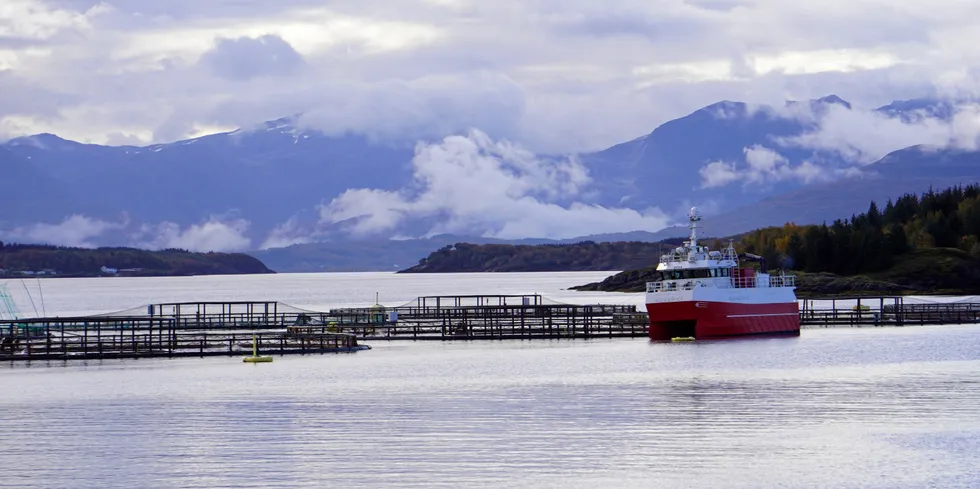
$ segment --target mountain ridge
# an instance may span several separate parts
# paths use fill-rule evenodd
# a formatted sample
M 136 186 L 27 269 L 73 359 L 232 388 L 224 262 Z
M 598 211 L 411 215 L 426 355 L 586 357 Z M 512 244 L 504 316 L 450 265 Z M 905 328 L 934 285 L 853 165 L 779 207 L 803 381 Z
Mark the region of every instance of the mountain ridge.
M 242 128 L 179 141 L 141 146 L 105 146 L 76 142 L 45 133 L 15 138 L 0 145 L 0 162 L 6 169 L 9 189 L 0 195 L 0 207 L 11 210 L 0 217 L 0 238 L 11 239 L 11 230 L 28 230 L 40 221 L 53 225 L 75 214 L 102 221 L 100 234 L 87 240 L 95 245 L 135 244 L 133 236 L 156 243 L 152 234 L 173 229 L 205 228 L 213 220 L 244 223 L 239 229 L 253 251 L 283 227 L 295 230 L 298 235 L 274 242 L 330 242 L 363 247 L 363 242 L 342 234 L 345 222 L 329 225 L 320 221 L 320 206 L 348 190 L 360 188 L 384 192 L 405 192 L 415 184 L 412 166 L 414 148 L 372 141 L 369 137 L 349 133 L 330 136 L 297 123 L 294 115 Z M 776 139 L 795 136 L 812 128 L 809 121 L 784 115 L 781 108 L 726 100 L 711 104 L 658 126 L 644 136 L 579 156 L 592 179 L 585 192 L 573 197 L 585 205 L 637 209 L 656 207 L 678 215 L 694 204 L 706 211 L 705 225 L 715 234 L 732 234 L 763 225 L 794 220 L 818 222 L 834 213 L 858 212 L 867 204 L 861 192 L 893 193 L 887 179 L 902 179 L 914 174 L 913 189 L 960 182 L 977 174 L 958 167 L 930 175 L 908 163 L 879 180 L 838 180 L 827 185 L 790 180 L 744 185 L 737 179 L 725 186 L 704 188 L 702 171 L 713 161 L 741 172 L 745 167 L 749 148 L 758 148 L 762 157 L 783 157 L 789 166 L 816 157 L 814 150 L 781 148 Z M 914 119 L 923 113 L 940 114 L 950 110 L 950 103 L 932 99 L 896 101 L 872 110 L 894 117 Z M 834 94 L 817 99 L 785 102 L 785 106 L 814 111 L 852 105 Z M 677 227 L 660 230 L 631 230 L 616 234 L 654 241 L 677 234 Z M 429 217 L 386 235 L 371 236 L 370 240 L 387 239 L 399 234 L 426 235 L 426 224 L 439 217 Z M 820 154 L 827 168 L 848 164 L 839 156 Z M 474 229 L 458 235 L 479 236 L 487 231 Z M 37 199 L 38 189 L 44 189 L 45 199 Z M 774 147 L 776 156 L 762 154 Z M 347 266 L 340 262 L 327 268 Z

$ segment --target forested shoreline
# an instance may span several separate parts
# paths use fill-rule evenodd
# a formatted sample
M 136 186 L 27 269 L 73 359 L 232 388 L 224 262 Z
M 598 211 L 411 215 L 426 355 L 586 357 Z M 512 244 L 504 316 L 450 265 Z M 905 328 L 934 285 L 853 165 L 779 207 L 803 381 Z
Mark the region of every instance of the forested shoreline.
M 193 252 L 182 249 L 167 249 L 155 251 L 121 247 L 83 248 L 33 244 L 5 244 L 0 241 L 0 277 L 46 276 L 79 277 L 114 275 L 147 276 L 234 274 L 275 273 L 257 259 L 243 253 Z
M 872 201 L 867 212 L 828 224 L 800 226 L 790 223 L 783 226 L 758 229 L 733 238 L 738 251 L 762 255 L 772 267 L 797 275 L 797 289 L 800 295 L 938 293 L 980 293 L 980 186 L 973 184 L 926 192 L 921 195 L 907 194 L 882 206 Z M 654 266 L 624 271 L 600 282 L 573 287 L 578 290 L 643 291 L 646 282 L 658 279 Z M 723 245 L 723 240 L 713 240 L 715 248 Z
M 732 239 L 737 251 L 762 255 L 773 270 L 797 275 L 800 295 L 825 295 L 859 293 L 899 294 L 904 293 L 980 293 L 980 185 L 972 184 L 917 194 L 907 194 L 882 204 L 871 202 L 866 212 L 819 225 L 797 225 L 793 223 L 754 230 L 731 238 L 704 240 L 714 249 L 721 249 Z M 606 243 L 584 242 L 566 245 L 477 245 L 460 243 L 437 250 L 405 272 L 467 272 L 625 270 L 600 282 L 573 287 L 580 290 L 641 291 L 646 282 L 657 279 L 655 268 L 661 252 L 679 244 L 680 238 L 657 243 L 631 242 Z

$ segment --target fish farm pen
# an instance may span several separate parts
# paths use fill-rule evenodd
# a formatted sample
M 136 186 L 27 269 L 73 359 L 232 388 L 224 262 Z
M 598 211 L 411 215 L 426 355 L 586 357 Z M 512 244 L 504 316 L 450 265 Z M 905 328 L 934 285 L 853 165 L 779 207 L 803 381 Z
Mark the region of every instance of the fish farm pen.
M 803 299 L 800 309 L 801 328 L 904 326 L 955 324 L 973 324 L 980 323 L 980 302 L 975 302 L 971 299 L 953 302 L 911 302 L 900 296 L 877 296 L 873 297 L 840 297 L 824 299 Z M 823 303 L 823 307 L 815 306 L 816 301 Z
M 646 312 L 633 305 L 581 305 L 561 303 L 536 295 L 489 295 L 423 296 L 396 307 L 375 306 L 317 311 L 302 309 L 278 302 L 208 302 L 162 303 L 114 313 L 80 317 L 25 318 L 0 320 L 0 360 L 35 360 L 240 355 L 252 353 L 253 339 L 260 354 L 303 354 L 356 351 L 370 348 L 361 341 L 382 340 L 439 340 L 569 339 L 647 337 L 649 320 Z M 908 303 L 901 297 L 862 297 L 818 300 L 824 307 L 815 306 L 817 300 L 801 300 L 800 314 L 801 328 L 887 326 L 980 323 L 980 302 Z
M 379 306 L 331 310 L 327 321 L 357 333 L 364 338 L 428 340 L 542 339 L 634 337 L 646 335 L 649 321 L 646 311 L 638 311 L 635 305 L 581 305 L 558 303 L 537 295 L 470 295 L 466 296 L 423 296 L 401 306 L 390 308 Z
M 94 316 L 17 319 L 0 321 L 0 360 L 122 358 L 181 356 L 239 355 L 251 352 L 253 336 L 260 354 L 275 354 L 343 352 L 369 348 L 359 342 L 363 340 L 416 340 L 638 337 L 647 335 L 648 317 L 634 306 L 561 304 L 536 295 L 483 295 L 479 296 L 426 296 L 397 307 L 376 306 L 318 311 L 301 309 L 278 302 L 200 302 L 155 304 L 136 309 Z

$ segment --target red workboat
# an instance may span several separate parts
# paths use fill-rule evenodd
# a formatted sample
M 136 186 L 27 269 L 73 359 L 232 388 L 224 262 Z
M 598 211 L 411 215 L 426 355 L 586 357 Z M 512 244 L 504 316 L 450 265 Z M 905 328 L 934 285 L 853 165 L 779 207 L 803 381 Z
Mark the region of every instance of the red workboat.
M 799 334 L 800 326 L 798 303 L 795 294 L 795 276 L 770 275 L 762 258 L 755 255 L 738 255 L 731 244 L 724 250 L 711 250 L 697 243 L 697 225 L 701 218 L 696 207 L 689 213 L 691 234 L 689 241 L 663 255 L 657 268 L 661 275 L 660 280 L 647 283 L 646 303 L 650 321 L 649 335 L 652 340 L 669 340 L 675 338 L 693 338 L 697 339 L 762 334 Z M 758 260 L 761 265 L 759 269 L 740 267 L 739 258 Z

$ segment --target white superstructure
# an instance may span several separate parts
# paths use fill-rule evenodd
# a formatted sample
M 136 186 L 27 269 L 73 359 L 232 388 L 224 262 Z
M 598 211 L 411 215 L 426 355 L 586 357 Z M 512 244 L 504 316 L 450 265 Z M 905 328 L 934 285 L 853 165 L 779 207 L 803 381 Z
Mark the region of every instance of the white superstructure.
M 795 277 L 783 275 L 772 276 L 767 273 L 764 266 L 760 272 L 739 268 L 739 257 L 730 241 L 728 248 L 715 252 L 697 243 L 697 224 L 702 218 L 696 206 L 690 210 L 689 216 L 690 238 L 680 246 L 661 256 L 657 269 L 662 275 L 661 280 L 647 283 L 648 303 L 651 294 L 663 293 L 701 288 L 729 289 L 766 288 L 795 288 Z

